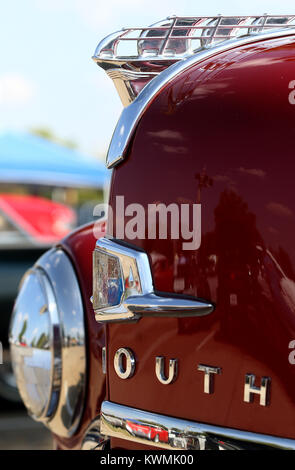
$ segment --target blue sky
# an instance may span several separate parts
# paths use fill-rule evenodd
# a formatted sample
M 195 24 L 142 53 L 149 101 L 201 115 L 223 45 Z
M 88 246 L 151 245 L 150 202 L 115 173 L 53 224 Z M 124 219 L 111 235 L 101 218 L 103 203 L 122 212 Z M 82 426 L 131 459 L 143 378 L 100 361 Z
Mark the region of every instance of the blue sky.
M 267 0 L 240 2 L 229 0 L 220 1 L 212 0 L 199 1 L 187 0 L 21 0 L 0 0 L 0 130 L 14 129 L 27 130 L 32 127 L 43 126 L 51 128 L 58 136 L 75 140 L 81 150 L 97 155 L 104 154 L 122 108 L 119 98 L 111 81 L 105 74 L 91 59 L 98 41 L 108 34 L 124 27 L 139 26 L 146 26 L 172 14 L 182 15 L 249 14 L 295 14 L 295 0 L 286 0 L 282 2 Z

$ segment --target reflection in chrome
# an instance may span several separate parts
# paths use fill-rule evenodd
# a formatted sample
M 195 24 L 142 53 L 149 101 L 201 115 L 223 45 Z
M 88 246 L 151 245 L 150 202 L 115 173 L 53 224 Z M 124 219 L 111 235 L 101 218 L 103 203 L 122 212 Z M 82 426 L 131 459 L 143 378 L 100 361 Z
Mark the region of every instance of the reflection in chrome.
M 261 382 L 261 387 L 255 386 L 255 375 L 251 374 L 246 374 L 245 380 L 244 393 L 244 401 L 248 403 L 253 403 L 254 394 L 258 394 L 260 397 L 260 405 L 265 406 L 269 404 L 270 387 L 271 379 L 268 377 L 262 377 Z
M 135 68 L 141 73 L 141 67 L 145 67 L 145 71 L 150 74 L 150 80 L 153 76 L 154 65 L 162 72 L 148 82 L 139 75 L 139 84 L 144 82 L 145 86 L 138 86 L 140 92 L 136 98 L 136 89 L 135 80 L 126 77 L 126 70 L 130 69 L 134 64 L 131 57 L 118 59 L 110 49 L 110 55 L 106 54 L 107 42 L 116 44 L 120 32 L 115 33 L 99 44 L 94 56 L 94 60 L 105 69 L 119 69 L 116 76 L 116 86 L 122 98 L 124 105 L 131 103 L 124 108 L 115 129 L 108 151 L 106 164 L 108 168 L 114 167 L 126 157 L 125 153 L 134 131 L 143 114 L 152 101 L 165 86 L 177 76 L 192 66 L 220 53 L 242 46 L 272 39 L 294 35 L 295 31 L 294 24 L 287 22 L 294 17 L 285 17 L 286 22 L 269 23 L 268 27 L 253 27 L 249 29 L 248 25 L 239 28 L 239 32 L 250 30 L 245 36 L 232 37 L 235 35 L 230 34 L 226 36 L 227 41 L 215 42 L 211 47 L 207 46 L 208 37 L 205 36 L 204 43 L 200 49 L 182 57 L 172 56 L 168 65 L 164 62 L 162 68 L 157 62 L 157 58 L 141 57 Z M 221 29 L 236 30 L 236 24 L 234 28 L 227 24 Z M 209 30 L 209 24 L 204 31 Z M 276 31 L 269 31 L 275 27 Z M 129 93 L 132 86 L 132 94 Z
M 221 368 L 202 364 L 198 364 L 198 371 L 203 371 L 204 373 L 204 393 L 210 394 L 214 392 L 214 374 L 221 374 Z
M 81 449 L 82 450 L 105 450 L 109 443 L 109 439 L 104 436 L 101 435 L 100 430 L 100 419 L 99 417 L 95 419 L 94 419 L 88 427 L 82 442 Z
M 176 359 L 170 359 L 169 362 L 169 370 L 168 377 L 165 376 L 165 358 L 161 356 L 157 356 L 159 357 L 156 357 L 155 365 L 155 369 L 156 375 L 158 379 L 162 384 L 167 385 L 172 383 L 176 380 L 178 372 L 178 360 Z
M 276 449 L 295 450 L 295 441 L 291 439 L 283 438 L 215 426 L 171 417 L 144 411 L 106 401 L 102 403 L 101 414 L 101 425 L 100 430 L 103 435 L 127 440 L 140 443 L 144 445 L 152 445 L 162 449 L 197 450 L 226 450 L 253 449 L 251 450 Z
M 10 346 L 13 366 L 21 396 L 29 412 L 34 419 L 42 422 L 56 434 L 62 436 L 71 436 L 77 428 L 81 415 L 84 401 L 86 361 L 85 352 L 85 340 L 83 308 L 79 285 L 71 263 L 66 254 L 61 249 L 52 249 L 43 255 L 32 269 L 23 278 L 12 316 L 9 335 Z
M 128 348 L 121 348 L 116 351 L 114 358 L 114 367 L 117 374 L 120 378 L 125 379 L 131 378 L 134 375 L 136 362 L 135 361 L 134 353 Z M 123 361 L 125 358 L 125 368 L 123 365 Z
M 201 316 L 210 314 L 215 308 L 212 303 L 192 298 L 186 298 L 181 296 L 161 295 L 154 292 L 151 270 L 147 254 L 125 246 L 107 238 L 102 238 L 97 241 L 95 250 L 93 254 L 93 294 L 92 298 L 95 317 L 98 322 L 122 321 L 127 320 L 136 320 L 144 316 L 163 316 L 170 317 Z
M 21 288 L 14 310 L 10 334 L 10 340 L 12 361 L 21 396 L 30 413 L 37 419 L 45 418 L 55 409 L 59 396 L 61 382 L 60 331 L 55 296 L 50 282 L 44 271 L 38 268 L 28 272 L 23 280 Z

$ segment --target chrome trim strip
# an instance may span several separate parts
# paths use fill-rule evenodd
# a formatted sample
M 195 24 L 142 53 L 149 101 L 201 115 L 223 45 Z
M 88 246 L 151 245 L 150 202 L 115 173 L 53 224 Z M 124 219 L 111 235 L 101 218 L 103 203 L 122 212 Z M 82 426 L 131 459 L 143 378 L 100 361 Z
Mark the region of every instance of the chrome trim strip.
M 128 297 L 126 301 L 126 305 L 129 310 L 136 315 L 151 316 L 187 317 L 192 316 L 203 316 L 212 312 L 214 308 L 213 305 L 204 301 L 200 301 L 178 297 L 168 297 L 157 295 L 153 292 L 137 296 Z
M 102 370 L 103 374 L 106 374 L 107 372 L 107 363 L 106 352 L 106 348 L 105 345 L 102 349 Z
M 84 311 L 80 288 L 78 281 L 71 262 L 68 256 L 60 249 L 52 249 L 44 254 L 35 264 L 38 269 L 44 270 L 54 291 L 59 323 L 58 327 L 61 333 L 61 346 L 60 355 L 61 379 L 59 394 L 59 398 L 56 409 L 46 420 L 44 423 L 52 432 L 60 436 L 68 437 L 74 434 L 79 424 L 84 406 L 84 400 L 86 384 L 86 355 L 85 344 Z
M 46 407 L 43 411 L 42 415 L 36 417 L 36 419 L 46 422 L 52 415 L 55 412 L 60 393 L 62 382 L 62 363 L 61 359 L 62 343 L 62 334 L 56 298 L 53 287 L 46 273 L 41 269 L 36 269 L 34 272 L 39 280 L 40 284 L 45 291 L 48 303 L 44 306 L 44 310 L 48 311 L 50 319 L 50 333 L 49 340 L 52 357 L 51 384 L 50 396 Z M 40 313 L 42 315 L 41 310 Z
M 110 402 L 104 401 L 101 408 L 101 426 L 100 430 L 103 435 L 110 437 L 114 437 L 146 445 L 149 445 L 164 449 L 175 450 L 193 449 L 197 450 L 214 449 L 218 450 L 257 449 L 268 449 L 295 450 L 295 440 L 262 434 L 255 433 L 190 421 L 144 411 Z
M 217 54 L 227 51 L 231 49 L 261 41 L 295 35 L 295 28 L 286 30 L 282 29 L 271 33 L 263 33 L 247 35 L 237 39 L 228 40 L 220 45 L 213 46 L 209 49 L 205 48 L 196 54 L 185 59 L 180 60 L 163 71 L 146 85 L 134 101 L 128 106 L 124 108 L 114 131 L 112 139 L 108 150 L 106 162 L 108 168 L 112 168 L 124 159 L 124 154 L 130 141 L 135 128 L 147 107 L 155 97 L 162 89 L 166 85 L 177 76 L 190 67 Z
M 155 293 L 153 283 L 151 270 L 147 254 L 122 245 L 112 240 L 106 238 L 102 238 L 97 241 L 93 256 L 94 261 L 93 272 L 93 294 L 92 298 L 95 317 L 98 322 L 102 322 L 136 320 L 142 317 L 153 316 L 175 317 L 196 316 L 202 316 L 210 314 L 214 309 L 214 305 L 208 301 L 191 298 L 187 298 L 179 296 L 165 295 Z M 120 304 L 110 307 L 99 307 L 98 269 L 100 252 L 116 257 L 119 261 L 123 279 L 123 293 Z M 130 283 L 129 277 L 131 271 L 134 279 L 131 291 L 125 287 Z

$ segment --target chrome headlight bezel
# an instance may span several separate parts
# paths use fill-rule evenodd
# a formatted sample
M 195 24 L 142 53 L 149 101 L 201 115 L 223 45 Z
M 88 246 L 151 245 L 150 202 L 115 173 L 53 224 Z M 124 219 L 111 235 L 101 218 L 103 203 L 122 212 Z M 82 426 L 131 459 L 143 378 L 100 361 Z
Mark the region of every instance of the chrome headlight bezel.
M 23 278 L 12 316 L 9 337 L 14 368 L 20 392 L 31 415 L 35 420 L 43 422 L 52 432 L 60 436 L 69 437 L 75 432 L 78 426 L 83 412 L 86 381 L 86 361 L 84 315 L 83 304 L 79 284 L 70 259 L 62 249 L 58 248 L 49 251 L 42 256 L 31 270 Z M 22 347 L 19 340 L 17 325 L 18 316 L 23 314 L 22 307 L 28 304 L 30 292 L 26 291 L 26 283 L 31 276 L 36 276 L 45 300 L 44 305 L 40 310 L 40 305 L 32 303 L 27 313 L 28 331 L 35 331 L 40 323 L 38 315 L 47 315 L 49 324 L 49 343 L 47 347 L 51 354 L 50 381 L 47 400 L 45 406 L 39 406 L 41 412 L 36 412 L 38 406 L 34 406 L 34 394 L 30 382 L 25 378 L 25 372 L 18 368 L 14 354 L 14 349 Z M 24 351 L 20 350 L 19 359 L 31 353 L 32 358 L 37 347 L 33 344 L 23 344 Z M 34 363 L 31 371 L 34 376 Z M 40 364 L 36 364 L 40 371 Z M 38 393 L 38 383 L 36 389 Z

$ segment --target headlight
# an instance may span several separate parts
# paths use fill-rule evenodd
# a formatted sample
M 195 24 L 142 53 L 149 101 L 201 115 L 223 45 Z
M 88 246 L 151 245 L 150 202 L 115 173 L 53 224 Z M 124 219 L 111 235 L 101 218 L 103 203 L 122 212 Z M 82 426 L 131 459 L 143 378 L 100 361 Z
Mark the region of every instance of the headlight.
M 83 308 L 79 285 L 69 258 L 61 249 L 48 251 L 25 276 L 21 284 L 21 288 L 14 307 L 9 334 L 12 362 L 20 394 L 29 412 L 33 418 L 46 424 L 56 435 L 69 436 L 73 434 L 78 426 L 82 411 L 84 401 L 86 361 L 85 356 L 85 340 Z

